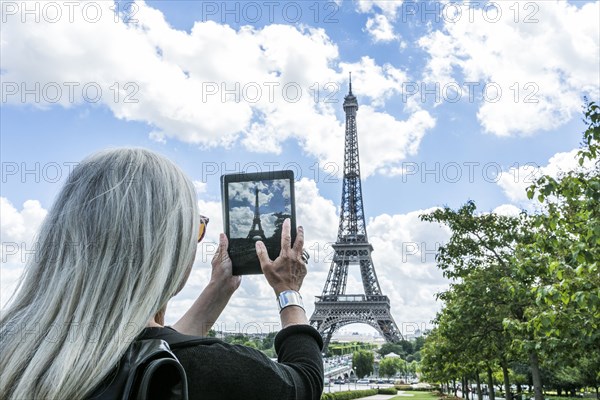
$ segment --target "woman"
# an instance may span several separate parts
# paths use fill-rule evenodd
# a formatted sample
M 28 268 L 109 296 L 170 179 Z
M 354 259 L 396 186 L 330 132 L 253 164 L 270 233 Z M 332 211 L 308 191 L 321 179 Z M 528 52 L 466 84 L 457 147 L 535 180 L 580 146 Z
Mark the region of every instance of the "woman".
M 199 215 L 193 185 L 178 167 L 163 157 L 144 149 L 119 149 L 100 152 L 87 158 L 73 170 L 44 221 L 37 238 L 38 252 L 29 263 L 18 291 L 0 320 L 0 398 L 5 399 L 84 399 L 110 373 L 135 337 L 158 337 L 174 329 L 182 334 L 204 336 L 217 318 L 240 283 L 240 277 L 231 275 L 231 262 L 227 255 L 227 238 L 221 233 L 219 248 L 212 262 L 211 280 L 190 309 L 172 328 L 163 327 L 163 318 L 168 300 L 181 290 L 190 274 L 196 251 L 199 230 L 207 228 Z M 308 325 L 304 310 L 293 304 L 282 309 L 280 315 L 282 327 L 275 340 L 280 363 L 272 362 L 260 352 L 243 346 L 233 346 L 217 340 L 208 341 L 204 344 L 175 351 L 186 371 L 191 399 L 318 399 L 322 390 L 323 376 L 321 353 L 322 341 L 316 330 Z M 302 259 L 303 229 L 299 227 L 296 242 L 291 246 L 289 220 L 284 223 L 281 255 L 274 261 L 269 259 L 263 243 L 257 242 L 257 251 L 265 277 L 277 296 L 283 292 L 299 290 L 307 270 Z

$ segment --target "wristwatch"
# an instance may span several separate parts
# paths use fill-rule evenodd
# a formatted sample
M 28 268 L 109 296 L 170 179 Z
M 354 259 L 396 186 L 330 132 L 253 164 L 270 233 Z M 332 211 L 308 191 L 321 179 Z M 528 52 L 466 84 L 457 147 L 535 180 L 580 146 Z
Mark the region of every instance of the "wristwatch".
M 292 290 L 286 290 L 281 292 L 277 298 L 280 312 L 285 308 L 289 306 L 298 306 L 304 310 L 304 306 L 303 302 L 302 297 L 299 292 Z

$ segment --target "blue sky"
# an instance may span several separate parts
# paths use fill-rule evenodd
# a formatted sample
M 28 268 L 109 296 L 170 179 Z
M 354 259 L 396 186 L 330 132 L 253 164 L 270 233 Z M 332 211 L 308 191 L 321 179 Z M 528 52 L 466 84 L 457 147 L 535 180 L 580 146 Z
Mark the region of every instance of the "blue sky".
M 520 208 L 533 209 L 522 191 L 535 175 L 569 169 L 583 129 L 580 112 L 584 94 L 597 101 L 600 96 L 599 3 L 579 1 L 501 2 L 411 2 L 374 0 L 357 2 L 226 2 L 189 1 L 111 2 L 77 2 L 73 9 L 50 9 L 42 2 L 26 11 L 20 2 L 2 2 L 1 76 L 2 80 L 1 142 L 2 172 L 2 305 L 24 266 L 24 253 L 31 245 L 33 235 L 74 162 L 105 147 L 140 146 L 160 152 L 179 164 L 196 184 L 201 212 L 211 218 L 206 244 L 202 246 L 188 287 L 172 301 L 166 321 L 174 321 L 193 301 L 208 279 L 210 255 L 221 227 L 219 183 L 220 173 L 288 168 L 297 170 L 296 194 L 299 222 L 305 225 L 313 262 L 302 292 L 306 300 L 320 294 L 329 267 L 327 243 L 335 239 L 340 196 L 344 114 L 341 105 L 348 88 L 348 72 L 353 72 L 353 91 L 359 101 L 358 124 L 365 209 L 375 265 L 384 292 L 392 299 L 394 317 L 404 331 L 428 324 L 439 307 L 432 296 L 448 284 L 435 268 L 431 249 L 449 237 L 445 229 L 418 221 L 418 214 L 445 204 L 455 208 L 472 198 L 482 212 L 516 213 Z M 268 287 L 260 277 L 247 277 L 220 321 L 225 329 L 254 322 L 268 326 L 278 318 Z M 351 273 L 348 290 L 360 291 L 359 274 Z

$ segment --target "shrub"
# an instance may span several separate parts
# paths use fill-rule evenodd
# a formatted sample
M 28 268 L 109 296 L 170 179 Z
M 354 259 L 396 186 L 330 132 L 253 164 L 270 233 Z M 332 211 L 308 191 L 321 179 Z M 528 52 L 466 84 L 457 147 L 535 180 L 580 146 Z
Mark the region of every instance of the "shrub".
M 321 400 L 350 400 L 374 395 L 378 394 L 377 389 L 366 389 L 368 390 L 345 391 L 341 392 L 325 393 L 321 395 Z
M 428 387 L 430 388 L 424 387 L 416 387 L 416 388 L 409 385 L 395 385 L 395 389 L 402 391 L 414 391 L 431 392 L 437 390 L 435 387 Z
M 397 394 L 397 390 L 395 387 L 391 387 L 389 388 L 379 388 L 378 390 L 378 394 L 391 395 L 395 395 Z

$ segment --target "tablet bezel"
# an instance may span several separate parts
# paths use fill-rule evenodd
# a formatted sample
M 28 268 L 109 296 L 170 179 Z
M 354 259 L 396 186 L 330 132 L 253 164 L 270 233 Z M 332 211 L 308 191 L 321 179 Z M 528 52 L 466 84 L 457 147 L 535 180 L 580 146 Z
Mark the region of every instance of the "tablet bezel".
M 295 242 L 296 234 L 295 190 L 294 185 L 294 172 L 291 170 L 282 170 L 278 171 L 274 171 L 250 173 L 240 173 L 226 174 L 221 176 L 221 184 L 222 206 L 224 231 L 228 239 L 230 239 L 229 193 L 229 183 L 250 182 L 276 180 L 280 179 L 289 181 L 290 189 L 290 210 L 291 234 L 292 244 Z M 230 256 L 233 267 L 233 275 L 263 274 L 257 256 L 251 264 L 245 265 L 236 265 L 236 260 Z

